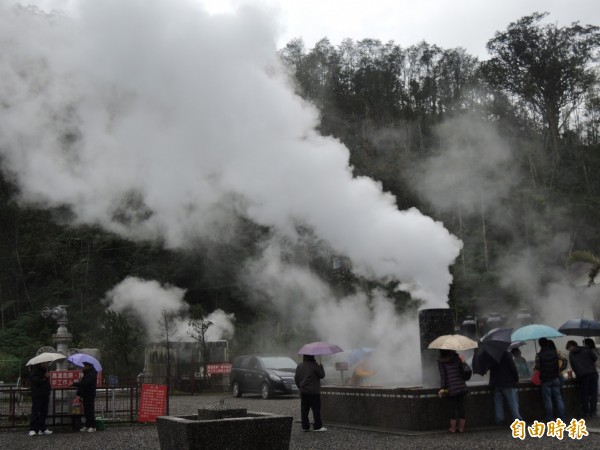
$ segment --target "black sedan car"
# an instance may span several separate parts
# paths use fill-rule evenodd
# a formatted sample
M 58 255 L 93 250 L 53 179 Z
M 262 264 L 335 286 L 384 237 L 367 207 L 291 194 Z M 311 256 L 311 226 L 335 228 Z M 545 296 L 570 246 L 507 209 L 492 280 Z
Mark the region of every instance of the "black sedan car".
M 271 398 L 275 395 L 287 395 L 299 393 L 294 381 L 294 376 L 297 364 L 293 359 L 285 356 L 272 356 L 246 355 L 236 358 L 233 362 L 232 369 L 230 375 L 230 380 L 232 392 L 235 397 L 239 397 L 245 393 L 258 393 L 265 399 Z

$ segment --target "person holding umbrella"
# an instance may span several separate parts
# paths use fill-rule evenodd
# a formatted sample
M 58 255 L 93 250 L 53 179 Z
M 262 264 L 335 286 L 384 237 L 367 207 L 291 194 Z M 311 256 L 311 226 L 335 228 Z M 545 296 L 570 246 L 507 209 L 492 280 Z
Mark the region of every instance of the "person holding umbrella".
M 489 383 L 494 389 L 495 419 L 496 425 L 502 425 L 504 422 L 504 400 L 505 400 L 514 419 L 522 420 L 519 408 L 519 403 L 517 389 L 519 378 L 518 372 L 512 356 L 508 351 L 504 351 L 498 362 L 493 362 L 490 368 L 490 374 Z
M 294 379 L 300 391 L 301 407 L 301 421 L 302 431 L 310 432 L 309 411 L 312 410 L 314 422 L 313 427 L 314 431 L 324 431 L 328 430 L 323 426 L 321 415 L 321 402 L 320 391 L 321 387 L 320 380 L 325 377 L 325 372 L 322 364 L 316 362 L 315 357 L 311 355 L 304 354 L 302 362 L 297 366 Z
M 441 349 L 438 361 L 438 367 L 440 375 L 440 382 L 441 388 L 438 395 L 441 397 L 448 397 L 450 401 L 451 411 L 450 426 L 448 430 L 452 433 L 458 432 L 460 433 L 464 432 L 466 420 L 465 405 L 465 397 L 468 392 L 467 386 L 463 376 L 462 361 L 456 351 Z
M 598 373 L 595 365 L 597 358 L 595 354 L 589 349 L 584 347 L 579 347 L 575 341 L 569 340 L 566 345 L 566 348 L 569 352 L 569 362 L 571 367 L 575 374 L 580 386 L 583 418 L 596 416 L 597 407 L 598 387 Z
M 29 436 L 42 435 L 49 435 L 53 433 L 52 431 L 47 429 L 46 422 L 48 414 L 49 401 L 51 390 L 50 379 L 50 375 L 48 371 L 49 362 L 42 362 L 37 364 L 32 365 L 31 372 L 29 378 L 31 386 L 31 393 L 32 405 Z
M 81 397 L 83 402 L 84 414 L 86 421 L 85 426 L 79 430 L 83 432 L 96 432 L 95 408 L 95 404 L 97 380 L 97 372 L 92 363 L 87 361 L 83 363 L 83 375 L 80 381 L 74 382 L 72 386 L 79 387 L 77 395 Z

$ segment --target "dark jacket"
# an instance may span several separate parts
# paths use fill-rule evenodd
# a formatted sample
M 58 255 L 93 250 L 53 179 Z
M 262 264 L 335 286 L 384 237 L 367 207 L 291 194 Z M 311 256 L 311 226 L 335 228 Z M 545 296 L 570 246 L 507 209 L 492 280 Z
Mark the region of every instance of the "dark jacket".
M 576 377 L 580 378 L 584 376 L 597 373 L 595 364 L 597 357 L 589 348 L 579 347 L 572 348 L 569 352 L 569 361 L 572 369 L 575 373 Z
M 511 354 L 509 352 L 505 352 L 498 363 L 490 367 L 490 372 L 489 385 L 494 387 L 507 388 L 516 388 L 518 385 L 519 377 L 517 369 Z
M 441 389 L 448 389 L 448 396 L 455 396 L 467 393 L 468 391 L 461 367 L 462 362 L 458 354 L 454 354 L 447 358 L 441 357 L 438 360 L 438 366 L 440 377 Z
M 559 357 L 558 352 L 554 349 L 547 346 L 540 350 L 536 357 L 536 366 L 540 373 L 540 379 L 542 383 L 545 383 L 554 380 L 559 377 Z
M 50 379 L 46 377 L 47 369 L 38 364 L 32 367 L 31 372 L 29 376 L 31 387 L 31 398 L 45 398 L 50 396 L 51 388 Z
M 314 357 L 308 358 L 305 356 L 303 361 L 297 366 L 294 379 L 301 393 L 311 395 L 320 394 L 320 380 L 325 377 L 325 372 L 322 365 L 317 363 L 314 359 Z
M 84 399 L 92 399 L 96 397 L 97 373 L 94 367 L 90 366 L 86 366 L 82 370 L 84 374 L 80 381 L 74 382 L 72 385 L 78 387 L 77 394 Z

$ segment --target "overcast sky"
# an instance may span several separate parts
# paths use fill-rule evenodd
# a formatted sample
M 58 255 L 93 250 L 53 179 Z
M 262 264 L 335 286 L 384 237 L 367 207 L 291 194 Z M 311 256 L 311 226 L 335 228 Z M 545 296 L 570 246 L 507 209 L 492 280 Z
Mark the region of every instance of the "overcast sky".
M 600 6 L 597 0 L 507 0 L 497 1 L 475 0 L 278 0 L 200 0 L 210 12 L 230 12 L 243 3 L 249 3 L 274 6 L 279 9 L 279 20 L 281 24 L 281 33 L 278 43 L 279 48 L 295 37 L 302 37 L 309 49 L 322 37 L 328 37 L 333 45 L 337 45 L 345 38 L 360 39 L 373 38 L 385 41 L 391 40 L 404 47 L 426 40 L 429 44 L 436 44 L 444 48 L 464 47 L 469 53 L 484 59 L 488 57 L 485 44 L 498 31 L 505 30 L 508 24 L 535 11 L 549 12 L 548 21 L 555 22 L 562 26 L 578 21 L 584 24 L 600 25 Z
M 216 14 L 231 13 L 246 3 L 272 9 L 271 17 L 279 24 L 278 47 L 282 47 L 293 38 L 302 37 L 308 49 L 323 37 L 327 37 L 333 45 L 338 45 L 345 37 L 357 40 L 372 38 L 386 42 L 392 40 L 403 47 L 407 47 L 423 40 L 447 48 L 463 47 L 471 54 L 482 59 L 489 58 L 484 44 L 498 31 L 505 30 L 508 24 L 536 11 L 551 13 L 545 20 L 564 26 L 578 20 L 582 24 L 600 25 L 600 8 L 598 0 L 507 0 L 497 1 L 475 0 L 251 0 L 189 0 L 199 2 L 210 12 Z M 82 0 L 0 0 L 2 2 L 20 2 L 24 4 L 35 4 L 45 9 L 54 8 L 68 10 L 69 4 Z

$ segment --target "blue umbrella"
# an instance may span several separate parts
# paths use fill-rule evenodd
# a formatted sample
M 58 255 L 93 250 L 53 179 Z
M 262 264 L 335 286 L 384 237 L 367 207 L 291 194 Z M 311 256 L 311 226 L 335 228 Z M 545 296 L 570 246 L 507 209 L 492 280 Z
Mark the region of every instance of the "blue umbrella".
M 596 336 L 600 336 L 600 322 L 595 320 L 587 319 L 573 319 L 569 320 L 559 327 L 559 331 L 567 335 L 581 336 L 586 337 Z
M 535 340 L 539 339 L 543 337 L 548 338 L 552 338 L 563 337 L 566 335 L 559 331 L 549 326 L 541 324 L 532 324 L 524 326 L 518 329 L 513 332 L 511 337 L 513 341 L 522 341 Z
M 348 364 L 350 367 L 356 364 L 366 357 L 365 356 L 373 352 L 373 349 L 368 347 L 364 347 L 362 348 L 358 348 L 350 350 L 350 352 L 348 356 Z

